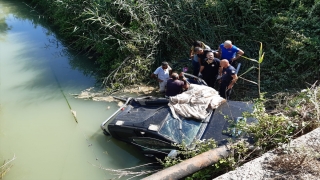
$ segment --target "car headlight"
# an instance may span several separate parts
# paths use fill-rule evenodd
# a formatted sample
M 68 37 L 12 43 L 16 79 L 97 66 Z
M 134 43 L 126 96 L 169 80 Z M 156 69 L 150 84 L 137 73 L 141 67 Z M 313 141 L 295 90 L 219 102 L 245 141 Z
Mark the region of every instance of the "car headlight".
M 115 124 L 119 126 L 123 125 L 124 123 L 124 121 L 122 121 L 118 120 Z
M 150 124 L 148 128 L 148 130 L 157 131 L 159 130 L 159 126 L 158 125 Z

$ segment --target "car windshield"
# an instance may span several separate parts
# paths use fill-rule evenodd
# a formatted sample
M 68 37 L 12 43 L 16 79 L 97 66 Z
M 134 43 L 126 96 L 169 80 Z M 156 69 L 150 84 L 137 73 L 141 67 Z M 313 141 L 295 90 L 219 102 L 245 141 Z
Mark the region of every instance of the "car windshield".
M 199 131 L 204 123 L 202 123 L 199 121 L 188 119 L 181 119 L 183 120 L 174 119 L 170 112 L 170 114 L 160 130 L 159 133 L 169 139 L 179 144 L 183 142 L 188 146 L 193 142 Z M 181 129 L 178 127 L 182 127 Z

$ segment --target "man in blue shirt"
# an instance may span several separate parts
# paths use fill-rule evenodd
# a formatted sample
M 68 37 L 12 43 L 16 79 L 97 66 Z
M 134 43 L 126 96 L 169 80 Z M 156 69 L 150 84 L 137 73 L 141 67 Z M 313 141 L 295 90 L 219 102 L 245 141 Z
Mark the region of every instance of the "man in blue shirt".
M 220 96 L 228 100 L 230 96 L 232 87 L 234 85 L 238 78 L 236 73 L 237 73 L 235 68 L 228 63 L 230 62 L 226 59 L 224 59 L 220 61 L 220 70 L 221 79 L 219 93 Z
M 220 59 L 227 59 L 231 65 L 235 66 L 235 61 L 241 57 L 244 53 L 243 51 L 234 45 L 232 43 L 230 40 L 227 40 L 219 46 L 218 50 L 218 54 L 220 57 Z

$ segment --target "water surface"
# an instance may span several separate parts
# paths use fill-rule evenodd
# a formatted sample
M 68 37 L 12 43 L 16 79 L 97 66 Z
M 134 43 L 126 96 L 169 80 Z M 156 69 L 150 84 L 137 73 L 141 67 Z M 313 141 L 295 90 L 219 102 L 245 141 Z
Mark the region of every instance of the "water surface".
M 95 166 L 101 166 L 105 168 L 118 169 L 140 165 L 146 161 L 141 154 L 131 146 L 108 137 L 104 136 L 99 125 L 118 108 L 115 102 L 97 102 L 89 100 L 76 99 L 70 94 L 79 94 L 82 90 L 92 87 L 99 88 L 94 77 L 94 65 L 91 60 L 77 52 L 73 52 L 66 48 L 46 24 L 41 22 L 38 15 L 30 10 L 20 1 L 12 1 L 0 0 L 0 161 L 9 159 L 15 155 L 17 159 L 13 162 L 13 167 L 5 176 L 5 180 L 37 180 L 58 179 L 65 180 L 110 179 L 115 177 L 108 172 L 100 169 Z M 68 104 L 77 114 L 77 124 L 71 113 Z

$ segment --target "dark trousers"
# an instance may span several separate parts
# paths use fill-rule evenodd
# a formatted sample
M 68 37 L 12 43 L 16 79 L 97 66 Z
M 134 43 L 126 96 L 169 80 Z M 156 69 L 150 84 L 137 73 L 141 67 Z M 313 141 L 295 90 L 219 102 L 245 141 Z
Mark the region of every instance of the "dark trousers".
M 223 81 L 220 85 L 219 94 L 220 96 L 228 100 L 229 100 L 232 89 L 228 89 L 227 91 L 227 88 L 229 84 L 230 83 L 223 83 Z
M 207 84 L 208 86 L 214 88 L 217 76 L 218 75 L 205 75 L 204 73 L 203 78 L 203 79 Z
M 234 68 L 238 68 L 237 67 L 238 62 L 234 61 L 233 62 L 229 62 L 231 66 L 232 65 Z
M 198 76 L 200 68 L 200 66 L 199 62 L 197 62 L 193 60 L 192 59 L 193 73 L 194 76 Z

